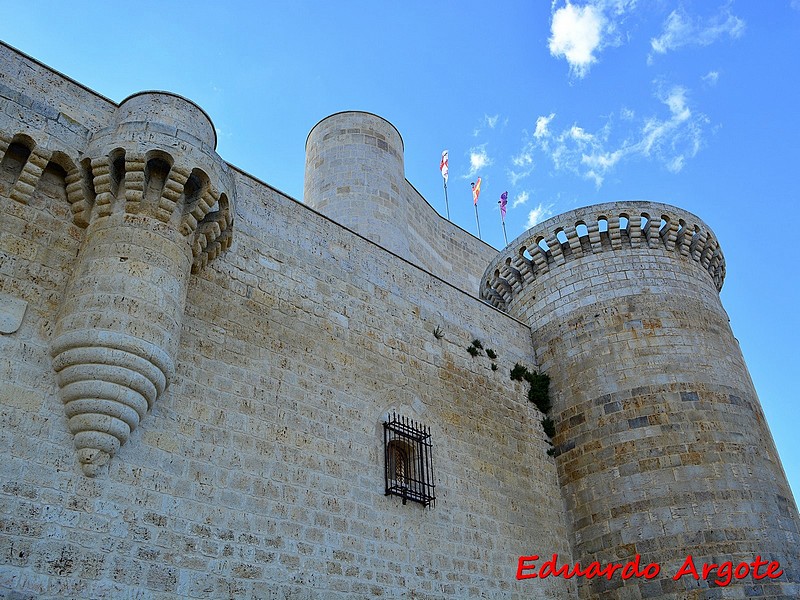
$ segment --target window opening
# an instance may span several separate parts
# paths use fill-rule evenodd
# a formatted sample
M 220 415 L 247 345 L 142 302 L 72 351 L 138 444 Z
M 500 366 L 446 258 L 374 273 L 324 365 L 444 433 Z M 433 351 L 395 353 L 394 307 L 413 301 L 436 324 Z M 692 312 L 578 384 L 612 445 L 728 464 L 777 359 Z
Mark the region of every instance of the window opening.
M 385 495 L 396 495 L 401 497 L 404 505 L 410 500 L 429 506 L 435 503 L 433 476 L 432 447 L 430 429 L 405 417 L 400 417 L 393 413 L 390 419 L 384 423 L 385 475 Z

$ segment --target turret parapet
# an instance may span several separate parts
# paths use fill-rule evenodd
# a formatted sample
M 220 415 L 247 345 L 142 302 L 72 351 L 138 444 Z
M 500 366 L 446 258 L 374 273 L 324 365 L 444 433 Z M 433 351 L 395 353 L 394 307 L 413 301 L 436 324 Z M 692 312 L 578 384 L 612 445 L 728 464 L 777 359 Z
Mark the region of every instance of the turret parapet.
M 234 210 L 235 188 L 229 167 L 215 152 L 216 134 L 213 124 L 205 112 L 189 100 L 168 92 L 140 92 L 125 99 L 117 109 L 113 125 L 96 133 L 92 138 L 87 154 L 91 161 L 84 161 L 88 176 L 88 186 L 95 197 L 92 206 L 81 206 L 75 210 L 86 224 L 109 215 L 116 210 L 128 214 L 146 214 L 176 228 L 187 238 L 195 234 L 190 241 L 193 253 L 193 272 L 199 271 L 211 259 L 230 245 Z
M 709 273 L 717 290 L 721 290 L 725 276 L 725 261 L 721 248 L 707 225 L 695 215 L 670 205 L 638 201 L 600 204 L 578 209 L 553 217 L 530 229 L 513 241 L 488 267 L 481 282 L 480 297 L 503 311 L 519 291 L 539 276 L 580 257 L 597 253 L 640 248 L 672 253 L 676 258 L 689 259 L 698 263 Z
M 216 151 L 217 137 L 215 128 L 207 112 L 190 100 L 174 93 L 162 91 L 142 91 L 129 96 L 120 103 L 115 113 L 116 124 L 129 123 L 143 123 L 148 131 L 167 127 L 169 132 L 179 138 L 186 138 L 177 132 L 195 137 L 194 145 L 204 144 L 212 151 Z

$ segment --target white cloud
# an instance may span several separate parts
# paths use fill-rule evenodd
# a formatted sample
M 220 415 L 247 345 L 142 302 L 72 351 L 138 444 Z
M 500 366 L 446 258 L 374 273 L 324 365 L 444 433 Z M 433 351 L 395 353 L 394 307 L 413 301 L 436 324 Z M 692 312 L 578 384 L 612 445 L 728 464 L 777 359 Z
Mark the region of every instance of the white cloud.
M 529 212 L 528 219 L 524 229 L 529 229 L 546 219 L 553 214 L 552 211 L 552 204 L 545 207 L 539 202 L 539 205 Z
M 581 128 L 575 125 L 569 130 L 569 135 L 575 140 L 582 142 L 590 142 L 594 139 L 593 135 L 586 132 Z
M 626 13 L 635 7 L 637 0 L 588 0 L 581 6 L 574 5 L 567 0 L 565 5 L 552 12 L 551 33 L 548 43 L 551 55 L 557 58 L 564 57 L 569 64 L 571 73 L 580 78 L 585 77 L 591 67 L 597 60 L 597 56 L 605 47 L 622 45 L 626 40 L 626 36 L 622 31 Z M 553 8 L 559 0 L 552 0 Z
M 485 116 L 485 122 L 489 127 L 493 129 L 497 123 L 498 119 L 499 119 L 499 115 L 490 116 L 486 115 Z
M 690 119 L 692 113 L 686 105 L 686 89 L 675 85 L 670 91 L 666 97 L 661 99 L 669 108 L 672 116 L 668 119 L 664 120 L 653 117 L 645 121 L 643 129 L 643 138 L 637 145 L 643 154 L 649 156 L 654 150 L 659 151 L 672 142 L 671 136 L 678 130 L 679 126 Z
M 474 177 L 480 170 L 493 164 L 493 160 L 488 155 L 485 148 L 485 144 L 477 147 L 470 148 L 470 171 L 463 177 L 467 179 Z
M 719 72 L 715 71 L 710 71 L 709 73 L 702 77 L 702 80 L 710 85 L 716 85 L 719 79 Z M 800 2 L 800 0 L 797 1 Z
M 681 9 L 675 10 L 668 16 L 664 26 L 663 32 L 659 37 L 651 39 L 651 47 L 654 52 L 660 54 L 686 46 L 693 45 L 707 46 L 727 35 L 734 39 L 739 37 L 743 34 L 745 27 L 745 21 L 733 15 L 725 8 L 712 18 L 707 20 L 700 18 L 692 18 Z M 652 54 L 648 59 L 652 61 Z
M 529 198 L 529 195 L 527 191 L 521 191 L 516 197 L 513 201 L 511 208 L 513 209 L 520 205 L 526 204 Z
M 555 113 L 551 113 L 548 117 L 542 116 L 538 117 L 536 122 L 536 126 L 534 134 L 534 137 L 538 139 L 544 137 L 546 137 L 550 135 L 548 128 L 549 123 L 552 121 L 555 116 Z
M 571 72 L 582 78 L 587 74 L 591 65 L 596 61 L 595 52 L 601 44 L 601 36 L 605 23 L 605 19 L 600 11 L 591 5 L 579 7 L 569 3 L 554 12 L 551 25 L 551 36 L 549 40 L 549 48 L 551 55 L 557 58 L 564 56 L 570 66 Z
M 532 166 L 526 170 L 520 171 L 508 170 L 507 174 L 509 179 L 512 186 L 516 186 L 519 181 L 529 176 L 533 170 Z
M 533 158 L 531 152 L 527 150 L 523 150 L 520 154 L 512 158 L 512 164 L 517 167 L 523 167 L 531 165 L 533 162 Z
M 666 165 L 667 169 L 672 172 L 675 173 L 679 172 L 682 168 L 684 164 L 685 160 L 685 156 L 677 156 Z
M 624 107 L 620 109 L 619 116 L 612 115 L 603 126 L 596 130 L 590 131 L 576 123 L 553 131 L 549 129 L 555 124 L 554 114 L 539 130 L 548 132 L 537 137 L 536 132 L 527 140 L 519 156 L 529 156 L 532 162 L 537 162 L 537 155 L 543 154 L 551 159 L 554 170 L 573 173 L 592 181 L 597 188 L 601 187 L 607 175 L 627 161 L 643 158 L 660 162 L 669 172 L 679 172 L 688 161 L 698 153 L 703 143 L 703 137 L 709 122 L 705 115 L 693 112 L 690 106 L 688 90 L 676 85 L 671 87 L 661 86 L 656 96 L 663 107 L 660 116 L 657 112 L 646 117 L 637 117 L 633 111 Z M 529 173 L 511 172 L 512 184 Z

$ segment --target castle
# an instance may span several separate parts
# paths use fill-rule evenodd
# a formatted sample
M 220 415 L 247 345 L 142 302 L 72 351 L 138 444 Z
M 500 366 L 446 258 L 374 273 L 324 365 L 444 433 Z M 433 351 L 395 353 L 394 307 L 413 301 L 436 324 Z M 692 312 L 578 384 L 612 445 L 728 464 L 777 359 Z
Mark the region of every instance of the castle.
M 568 212 L 535 226 L 499 252 L 439 216 L 404 177 L 402 137 L 390 123 L 370 113 L 342 112 L 320 121 L 309 133 L 303 203 L 286 196 L 217 156 L 215 127 L 201 107 L 168 92 L 141 92 L 117 104 L 7 46 L 0 45 L 0 412 L 3 459 L 0 469 L 0 587 L 4 598 L 587 598 L 596 599 L 800 598 L 800 519 L 752 383 L 718 295 L 726 274 L 723 252 L 711 229 L 697 217 L 674 206 L 640 202 L 601 204 Z M 516 365 L 550 376 L 548 418 L 528 399 L 529 382 L 508 375 Z M 607 576 L 537 576 L 555 554 L 559 565 L 621 565 Z M 657 565 L 658 575 L 622 577 L 627 564 Z M 675 578 L 689 557 L 714 571 Z

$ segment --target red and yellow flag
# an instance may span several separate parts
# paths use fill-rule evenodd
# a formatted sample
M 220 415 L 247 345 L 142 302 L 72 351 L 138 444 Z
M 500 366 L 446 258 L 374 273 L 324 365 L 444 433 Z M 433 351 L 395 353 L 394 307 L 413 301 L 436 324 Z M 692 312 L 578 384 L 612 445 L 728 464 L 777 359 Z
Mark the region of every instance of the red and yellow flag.
M 471 183 L 474 203 L 475 207 L 477 205 L 478 199 L 480 192 L 481 182 L 481 178 L 479 177 L 476 182 Z

